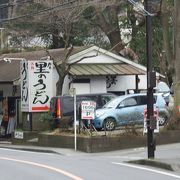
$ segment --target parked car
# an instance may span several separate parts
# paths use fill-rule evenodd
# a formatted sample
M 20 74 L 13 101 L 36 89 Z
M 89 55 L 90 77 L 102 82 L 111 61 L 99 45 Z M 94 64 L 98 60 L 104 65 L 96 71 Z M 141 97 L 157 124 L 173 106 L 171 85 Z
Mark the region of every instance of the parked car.
M 106 104 L 105 104 L 103 108 L 96 110 L 96 116 L 94 120 L 93 121 L 95 128 L 99 129 L 114 130 L 116 126 L 126 125 L 131 124 L 143 124 L 144 118 L 144 110 L 147 106 L 147 95 L 145 94 L 128 94 L 130 95 L 126 95 L 120 96 L 110 101 Z M 158 93 L 159 94 L 154 94 L 154 99 L 153 97 L 154 102 L 154 106 L 158 109 L 159 113 L 159 119 L 158 117 L 159 123 L 160 125 L 164 125 L 169 116 L 169 114 L 166 103 L 163 97 L 162 98 L 162 94 Z
M 164 82 L 160 81 L 154 89 L 155 93 L 161 93 L 163 97 L 164 98 L 167 105 L 168 107 L 169 103 L 171 96 L 171 90 L 168 85 Z
M 52 97 L 50 103 L 50 110 L 51 116 L 54 121 L 53 122 L 55 123 L 54 126 L 57 126 L 63 118 L 64 119 L 65 119 L 67 123 L 71 126 L 73 124 L 74 120 L 74 98 L 71 96 L 54 96 L 56 97 Z M 91 101 L 95 101 L 96 103 L 96 109 L 102 108 L 103 106 L 104 105 L 112 99 L 118 96 L 114 95 L 116 94 L 108 93 L 99 93 L 95 94 L 80 94 L 76 95 L 76 103 L 77 115 L 80 113 L 79 110 L 81 102 L 84 101 L 88 100 Z

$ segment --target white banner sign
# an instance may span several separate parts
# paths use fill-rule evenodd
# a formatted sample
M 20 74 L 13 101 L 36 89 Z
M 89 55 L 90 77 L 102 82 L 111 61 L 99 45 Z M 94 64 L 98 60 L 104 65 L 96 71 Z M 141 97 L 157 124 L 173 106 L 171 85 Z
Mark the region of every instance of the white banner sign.
M 53 94 L 52 93 L 52 78 L 53 62 L 44 60 L 45 61 L 39 60 L 41 61 L 26 61 L 22 63 L 21 70 L 21 95 L 25 95 L 20 97 L 22 97 L 22 111 L 36 112 L 47 111 L 49 110 L 50 102 L 50 100 Z M 25 79 L 24 81 L 22 80 Z
M 21 110 L 25 112 L 28 112 L 29 110 L 29 79 L 28 66 L 28 62 L 26 61 L 22 61 L 21 64 L 21 70 L 20 68 L 21 76 Z
M 94 119 L 95 116 L 96 102 L 92 101 L 82 101 L 81 104 L 81 119 L 88 119 L 86 120 L 90 119 Z

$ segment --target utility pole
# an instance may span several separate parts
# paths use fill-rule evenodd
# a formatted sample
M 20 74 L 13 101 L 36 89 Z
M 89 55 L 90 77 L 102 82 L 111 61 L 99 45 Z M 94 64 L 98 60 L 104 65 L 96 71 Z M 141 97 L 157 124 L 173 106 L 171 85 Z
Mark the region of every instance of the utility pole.
M 154 130 L 155 128 L 153 124 L 157 122 L 156 121 L 154 118 L 154 114 L 153 95 L 153 89 L 156 85 L 156 79 L 155 72 L 153 72 L 152 55 L 152 16 L 149 14 L 147 14 L 146 17 L 146 41 L 147 67 L 147 140 L 148 154 L 148 158 L 154 158 L 155 145 L 154 134 Z M 151 0 L 145 0 L 145 10 L 150 13 L 151 13 Z

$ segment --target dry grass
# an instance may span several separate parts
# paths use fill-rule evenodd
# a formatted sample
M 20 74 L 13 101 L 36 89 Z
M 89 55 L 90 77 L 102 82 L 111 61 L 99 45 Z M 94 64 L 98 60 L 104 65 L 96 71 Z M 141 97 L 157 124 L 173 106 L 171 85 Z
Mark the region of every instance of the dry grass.
M 179 111 L 175 110 L 171 112 L 170 118 L 167 124 L 165 125 L 164 130 L 180 130 L 180 115 Z

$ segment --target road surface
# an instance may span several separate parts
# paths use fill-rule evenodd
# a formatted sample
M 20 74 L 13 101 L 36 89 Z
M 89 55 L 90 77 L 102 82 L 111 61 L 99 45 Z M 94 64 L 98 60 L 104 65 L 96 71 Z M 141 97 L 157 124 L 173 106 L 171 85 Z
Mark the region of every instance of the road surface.
M 171 180 L 180 179 L 180 173 L 174 172 L 169 171 L 156 168 L 133 164 L 127 163 L 127 161 L 141 159 L 146 158 L 147 153 L 145 148 L 141 148 L 125 150 L 110 152 L 89 154 L 81 152 L 76 152 L 67 154 L 65 153 L 61 154 L 51 153 L 33 152 L 18 150 L 8 149 L 4 148 L 0 148 L 0 179 L 3 180 L 66 180 L 70 179 L 75 180 L 130 180 L 134 179 L 143 180 Z M 161 146 L 158 150 L 157 154 L 158 158 L 170 158 L 179 154 L 180 150 L 180 144 L 176 144 L 172 145 L 166 146 Z

